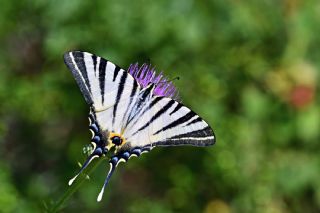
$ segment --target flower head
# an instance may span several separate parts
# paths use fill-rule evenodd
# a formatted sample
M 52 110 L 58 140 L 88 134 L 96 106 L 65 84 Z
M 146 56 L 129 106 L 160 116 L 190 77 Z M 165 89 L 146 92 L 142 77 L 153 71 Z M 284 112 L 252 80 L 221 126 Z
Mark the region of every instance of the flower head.
M 173 83 L 166 78 L 164 76 L 161 71 L 157 76 L 157 74 L 155 68 L 150 65 L 144 64 L 140 67 L 139 67 L 138 63 L 134 63 L 136 64 L 131 64 L 128 69 L 128 71 L 143 88 L 147 86 L 148 84 L 153 83 L 155 84 L 155 88 L 153 92 L 154 95 L 169 97 L 173 99 L 177 99 L 178 97 L 178 93 Z

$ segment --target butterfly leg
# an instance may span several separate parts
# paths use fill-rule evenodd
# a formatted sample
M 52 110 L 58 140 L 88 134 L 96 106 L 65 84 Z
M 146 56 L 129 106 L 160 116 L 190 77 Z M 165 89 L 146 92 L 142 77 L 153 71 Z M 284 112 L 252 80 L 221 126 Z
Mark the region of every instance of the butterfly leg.
M 127 151 L 123 151 L 118 153 L 111 157 L 111 158 L 109 161 L 110 168 L 106 178 L 104 182 L 103 186 L 97 198 L 97 200 L 99 203 L 102 199 L 105 188 L 107 185 L 113 173 L 120 162 L 127 162 L 132 156 L 138 157 L 142 154 L 151 151 L 152 147 L 153 146 L 146 146 L 144 147 L 137 147 Z

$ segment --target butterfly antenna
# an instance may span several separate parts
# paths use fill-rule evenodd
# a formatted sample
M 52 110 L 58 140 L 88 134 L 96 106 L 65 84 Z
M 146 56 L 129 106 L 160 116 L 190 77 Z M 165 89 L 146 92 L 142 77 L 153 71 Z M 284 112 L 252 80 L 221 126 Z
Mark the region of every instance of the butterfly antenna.
M 97 198 L 97 202 L 100 202 L 102 199 L 106 185 L 107 185 L 115 169 L 116 165 L 117 164 L 113 164 L 111 161 L 110 163 L 110 168 L 107 176 L 104 183 L 102 188 Z
M 180 77 L 176 76 L 178 77 L 175 77 L 170 80 L 166 80 L 158 82 L 157 84 L 161 84 L 175 81 L 176 80 L 180 80 Z
M 88 166 L 93 159 L 99 157 L 99 155 L 95 154 L 91 155 L 90 155 L 85 162 L 78 173 L 71 179 L 69 180 L 68 185 L 71 186 L 76 178 L 81 174 L 84 169 Z

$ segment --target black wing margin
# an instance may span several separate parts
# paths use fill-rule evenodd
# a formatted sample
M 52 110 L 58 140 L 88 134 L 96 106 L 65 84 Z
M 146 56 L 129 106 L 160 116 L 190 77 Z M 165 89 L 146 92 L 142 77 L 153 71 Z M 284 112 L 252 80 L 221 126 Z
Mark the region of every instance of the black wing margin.
M 64 59 L 65 63 L 72 73 L 86 101 L 89 105 L 92 105 L 93 103 L 91 91 L 90 84 L 88 76 L 88 72 L 93 72 L 87 68 L 91 69 L 86 65 L 84 58 L 84 52 L 76 51 L 73 52 L 68 52 L 64 54 Z

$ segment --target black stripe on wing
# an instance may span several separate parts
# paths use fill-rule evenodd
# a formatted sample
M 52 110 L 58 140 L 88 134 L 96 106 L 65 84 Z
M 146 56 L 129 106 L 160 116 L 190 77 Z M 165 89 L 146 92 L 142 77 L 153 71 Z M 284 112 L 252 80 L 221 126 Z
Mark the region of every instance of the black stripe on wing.
M 95 55 L 93 55 L 91 56 L 93 61 L 94 69 L 95 76 L 96 76 L 96 72 L 97 60 L 97 56 Z
M 142 117 L 145 113 L 151 109 L 153 109 L 151 108 L 161 100 L 164 98 L 160 96 L 158 96 L 154 98 L 151 102 L 148 107 L 143 110 L 144 111 L 140 113 L 139 116 L 140 117 Z M 136 124 L 139 119 L 138 119 L 132 124 L 134 125 Z
M 166 139 L 165 140 L 153 143 L 154 146 L 180 146 L 184 145 L 199 146 L 209 146 L 215 144 L 216 140 L 216 138 L 212 129 L 209 126 L 205 127 L 205 128 L 182 134 L 173 136 L 173 137 Z
M 114 107 L 113 108 L 113 119 L 112 121 L 114 125 L 116 114 L 117 108 L 121 98 L 121 96 L 123 92 L 124 88 L 128 73 L 127 72 L 123 72 L 123 73 L 120 80 L 119 84 L 116 98 Z
M 171 100 L 164 106 L 163 107 L 163 108 L 156 113 L 146 124 L 141 127 L 134 133 L 132 134 L 134 135 L 148 127 L 151 123 L 157 119 L 169 109 L 177 102 L 173 100 Z M 151 108 L 154 104 L 154 102 L 158 102 L 162 97 L 158 97 L 154 99 L 150 106 Z
M 189 132 L 173 136 L 168 139 L 172 139 L 189 138 L 195 138 L 208 137 L 213 136 L 213 132 L 211 128 L 208 126 L 206 126 L 206 127 L 202 129 Z
M 139 115 L 138 118 L 140 118 L 147 112 L 153 108 L 154 105 L 155 107 L 155 103 L 156 104 L 161 100 L 164 98 L 160 96 L 158 96 L 154 98 L 151 102 L 148 107 L 143 110 Z M 139 119 L 137 119 L 134 121 L 135 122 L 131 124 L 131 126 L 135 126 L 139 121 Z M 132 135 L 134 135 L 140 131 L 139 129 L 138 131 L 137 131 Z
M 155 135 L 156 135 L 163 131 L 165 131 L 169 129 L 173 128 L 190 120 L 195 116 L 197 116 L 197 114 L 192 111 L 189 111 L 187 114 L 172 122 L 166 126 L 152 134 Z
M 144 107 L 143 103 L 144 105 L 146 103 L 146 99 L 152 95 L 152 90 L 153 90 L 155 85 L 154 84 L 150 84 L 150 85 L 142 90 L 141 91 L 139 94 L 137 102 L 136 102 L 132 108 L 127 120 L 126 124 L 126 128 L 135 118 L 138 119 L 139 119 L 140 113 Z
M 119 72 L 121 68 L 118 66 L 116 66 L 114 71 L 113 82 L 115 81 Z
M 171 115 L 178 111 L 183 105 L 179 103 L 178 104 L 172 111 L 172 113 L 171 111 L 169 115 Z
M 170 139 L 163 141 L 157 142 L 152 145 L 157 146 L 186 146 L 186 145 L 202 147 L 214 145 L 215 144 L 215 140 L 212 138 L 213 139 L 198 140 L 194 140 L 190 139 L 184 140 L 183 139 L 179 140 L 170 140 Z
M 87 72 L 84 60 L 84 53 L 82 52 L 68 52 L 64 54 L 64 59 L 65 63 L 67 66 L 71 71 L 86 101 L 89 105 L 92 105 L 93 103 L 90 90 L 90 84 L 88 79 Z
M 129 105 L 128 105 L 126 110 L 123 116 L 123 117 L 122 121 L 123 120 L 126 118 L 132 107 L 132 106 L 134 103 L 133 99 L 136 94 L 137 90 L 138 92 L 139 90 L 138 84 L 136 80 L 134 80 L 133 83 L 133 85 L 130 96 L 130 101 Z M 123 130 L 126 125 L 125 122 L 123 125 Z
M 100 58 L 99 71 L 99 84 L 101 96 L 102 104 L 104 104 L 104 100 L 105 86 L 105 77 L 106 73 L 107 61 L 102 58 Z
M 149 125 L 163 114 L 169 109 L 170 109 L 170 107 L 176 103 L 174 100 L 171 100 L 161 109 L 153 116 L 152 117 L 146 124 L 141 127 L 134 133 L 132 134 L 134 135 L 148 127 Z
M 200 117 L 196 117 L 198 118 L 192 120 L 188 123 L 185 125 L 188 126 L 192 124 L 199 123 L 197 122 L 202 122 L 203 121 Z

